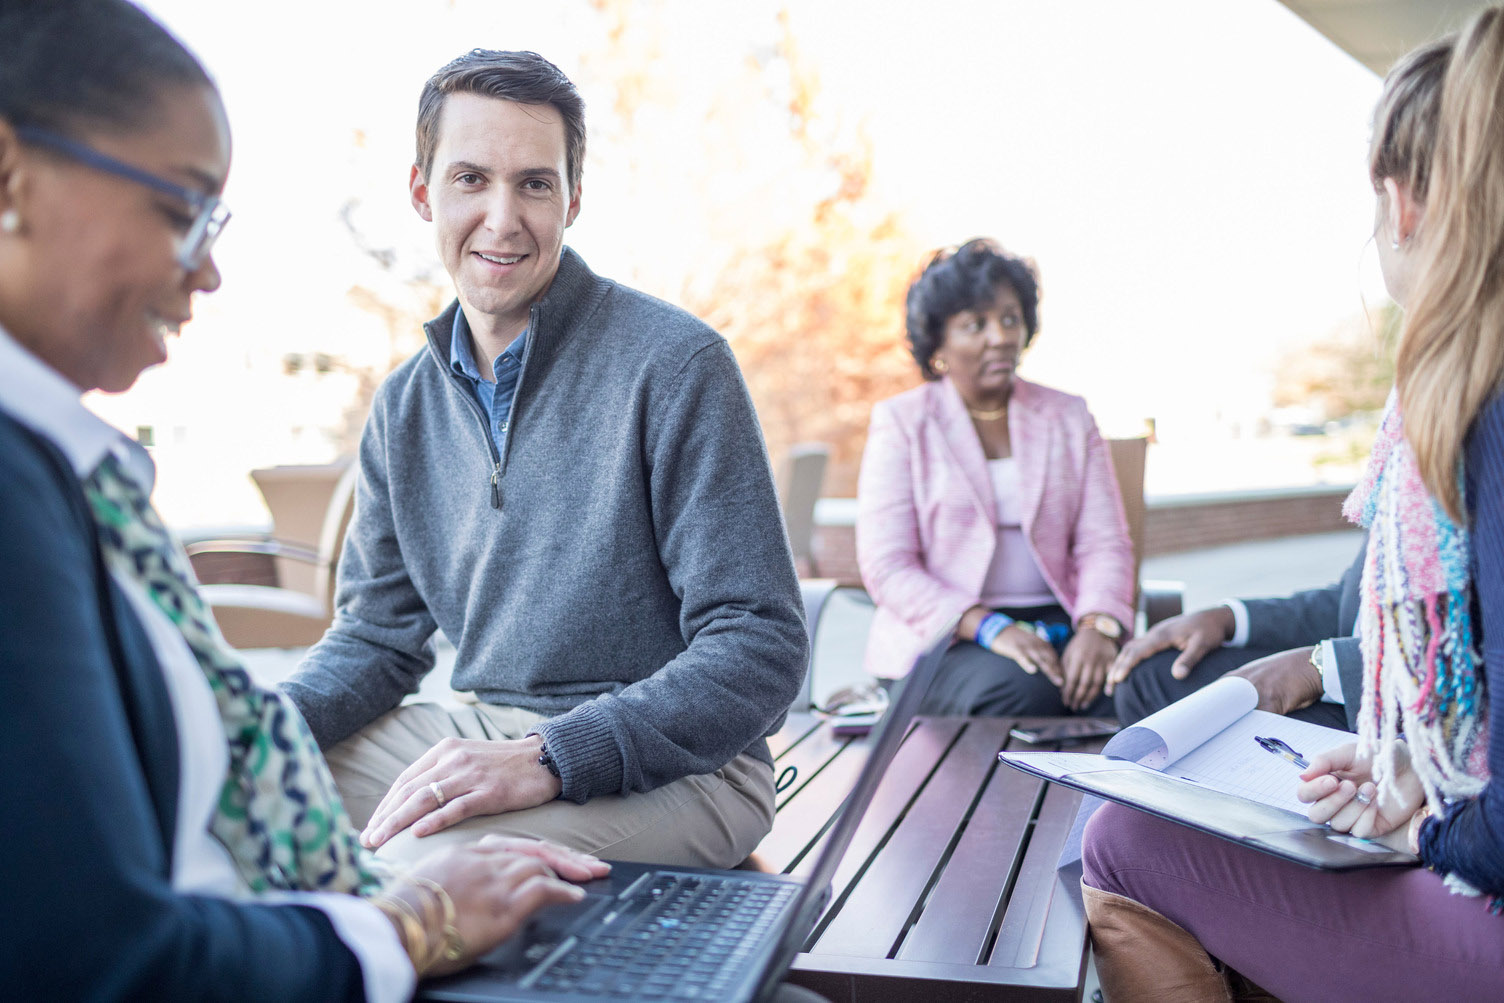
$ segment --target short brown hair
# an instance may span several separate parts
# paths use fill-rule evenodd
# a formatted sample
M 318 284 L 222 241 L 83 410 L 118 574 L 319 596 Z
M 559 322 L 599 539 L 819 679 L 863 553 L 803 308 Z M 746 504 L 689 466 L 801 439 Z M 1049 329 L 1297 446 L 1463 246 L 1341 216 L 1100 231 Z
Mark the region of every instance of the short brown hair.
M 585 152 L 584 103 L 577 89 L 558 67 L 535 52 L 490 50 L 476 48 L 448 63 L 427 81 L 421 94 L 416 129 L 416 163 L 422 176 L 427 178 L 432 166 L 438 140 L 439 122 L 446 97 L 452 93 L 471 93 L 527 104 L 549 104 L 562 115 L 565 132 L 568 182 L 571 193 L 578 188 Z

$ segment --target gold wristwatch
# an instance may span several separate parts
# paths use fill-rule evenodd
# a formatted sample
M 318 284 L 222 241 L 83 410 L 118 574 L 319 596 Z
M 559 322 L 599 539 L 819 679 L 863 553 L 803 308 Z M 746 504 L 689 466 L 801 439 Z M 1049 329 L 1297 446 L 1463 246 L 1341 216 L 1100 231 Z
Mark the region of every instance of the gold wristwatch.
M 1324 694 L 1325 691 L 1325 678 L 1323 668 L 1323 643 L 1317 643 L 1312 649 L 1309 658 L 1309 663 L 1315 671 L 1318 678 L 1318 684 Z
M 1090 628 L 1107 638 L 1120 645 L 1123 633 L 1122 625 L 1112 616 L 1102 613 L 1088 613 L 1079 618 L 1076 624 L 1076 629 Z

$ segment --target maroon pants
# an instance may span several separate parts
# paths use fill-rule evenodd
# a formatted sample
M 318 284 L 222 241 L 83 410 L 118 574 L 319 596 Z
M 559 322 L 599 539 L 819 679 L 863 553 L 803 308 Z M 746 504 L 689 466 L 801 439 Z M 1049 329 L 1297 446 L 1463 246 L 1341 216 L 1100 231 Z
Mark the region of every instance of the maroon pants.
M 1157 911 L 1193 934 L 1208 952 L 1283 1001 L 1504 999 L 1504 917 L 1489 913 L 1485 898 L 1452 895 L 1439 876 L 1420 868 L 1378 869 L 1339 873 L 1310 869 L 1111 803 L 1094 814 L 1086 829 L 1083 860 L 1085 882 L 1093 887 L 1130 898 Z

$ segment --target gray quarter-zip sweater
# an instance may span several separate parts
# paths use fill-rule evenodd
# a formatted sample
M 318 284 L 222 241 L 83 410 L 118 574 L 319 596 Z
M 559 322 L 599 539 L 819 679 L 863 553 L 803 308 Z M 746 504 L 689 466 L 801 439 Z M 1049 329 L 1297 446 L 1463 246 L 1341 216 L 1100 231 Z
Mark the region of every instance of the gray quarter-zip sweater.
M 355 515 L 340 559 L 334 624 L 284 686 L 326 749 L 400 703 L 433 666 L 432 635 L 441 628 L 459 650 L 452 684 L 490 702 L 554 715 L 538 729 L 558 765 L 567 799 L 649 790 L 689 775 L 711 773 L 744 751 L 771 763 L 764 737 L 779 728 L 808 662 L 802 604 L 757 419 L 729 345 L 709 327 L 680 309 L 595 275 L 567 248 L 547 295 L 534 308 L 504 456 L 498 454 L 479 406 L 447 364 L 456 302 L 426 328 L 429 346 L 391 373 L 378 391 L 362 439 Z

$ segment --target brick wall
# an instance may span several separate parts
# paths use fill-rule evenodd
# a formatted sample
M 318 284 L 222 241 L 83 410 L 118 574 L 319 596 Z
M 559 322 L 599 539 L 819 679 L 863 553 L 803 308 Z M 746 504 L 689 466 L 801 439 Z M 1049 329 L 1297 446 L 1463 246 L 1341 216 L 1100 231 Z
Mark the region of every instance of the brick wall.
M 1146 506 L 1144 557 L 1257 540 L 1336 531 L 1352 527 L 1341 517 L 1341 503 L 1352 488 L 1341 486 L 1223 494 L 1150 498 Z M 812 544 L 817 574 L 858 583 L 854 528 L 847 519 L 818 523 Z
M 1341 504 L 1351 489 L 1350 485 L 1293 491 L 1251 492 L 1228 496 L 1151 499 L 1147 506 L 1144 547 L 1145 557 L 1256 540 L 1337 531 L 1353 528 L 1341 515 Z

